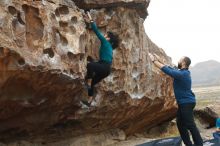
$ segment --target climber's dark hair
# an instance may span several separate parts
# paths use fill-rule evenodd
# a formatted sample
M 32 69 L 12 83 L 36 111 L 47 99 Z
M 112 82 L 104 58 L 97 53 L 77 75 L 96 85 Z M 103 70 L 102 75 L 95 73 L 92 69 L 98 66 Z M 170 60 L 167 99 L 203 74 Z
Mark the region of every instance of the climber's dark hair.
M 184 61 L 186 66 L 187 66 L 188 69 L 191 63 L 191 59 L 188 57 L 184 56 L 183 62 Z
M 109 41 L 111 44 L 113 49 L 117 48 L 119 45 L 119 39 L 118 35 L 112 32 L 108 31 L 107 34 L 110 39 Z

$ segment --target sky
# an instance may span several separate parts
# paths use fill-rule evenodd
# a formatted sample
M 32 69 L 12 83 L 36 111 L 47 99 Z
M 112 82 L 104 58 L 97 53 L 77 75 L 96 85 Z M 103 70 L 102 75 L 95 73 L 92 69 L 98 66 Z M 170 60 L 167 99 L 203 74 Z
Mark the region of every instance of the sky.
M 149 15 L 145 21 L 144 25 L 146 33 L 150 38 L 156 45 L 164 50 L 168 56 L 172 57 L 173 63 L 177 63 L 182 56 L 186 56 L 190 57 L 192 61 L 192 66 L 199 62 L 210 60 L 215 60 L 220 62 L 220 0 L 151 0 L 148 10 Z

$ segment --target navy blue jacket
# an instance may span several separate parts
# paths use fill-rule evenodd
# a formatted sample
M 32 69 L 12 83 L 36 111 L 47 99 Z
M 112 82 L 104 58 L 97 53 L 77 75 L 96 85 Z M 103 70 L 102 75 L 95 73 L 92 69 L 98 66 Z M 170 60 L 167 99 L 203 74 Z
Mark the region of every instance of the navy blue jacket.
M 174 68 L 172 68 L 168 66 L 165 66 L 161 68 L 162 71 L 173 78 L 174 78 L 173 84 L 174 92 L 176 99 L 178 104 L 191 103 L 195 103 L 196 101 L 195 96 L 191 89 L 192 84 L 190 72 L 188 69 L 183 69 L 179 70 Z

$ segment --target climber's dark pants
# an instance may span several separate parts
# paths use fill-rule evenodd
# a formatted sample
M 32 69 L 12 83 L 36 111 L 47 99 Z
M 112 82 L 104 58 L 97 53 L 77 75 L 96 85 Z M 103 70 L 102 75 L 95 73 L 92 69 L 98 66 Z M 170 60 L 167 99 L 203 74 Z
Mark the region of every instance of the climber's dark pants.
M 94 86 L 98 83 L 103 79 L 109 75 L 111 71 L 111 64 L 103 61 L 98 61 L 100 62 L 91 62 L 87 64 L 87 74 L 85 80 L 86 78 L 86 82 L 88 79 L 92 79 L 91 86 L 90 90 L 89 88 L 88 90 L 88 94 L 89 96 L 93 96 L 94 92 Z
M 194 121 L 193 110 L 195 106 L 195 103 L 186 103 L 188 104 L 184 104 L 178 105 L 177 118 L 177 126 L 181 137 L 183 141 L 186 146 L 192 146 L 192 143 L 190 139 L 189 132 L 189 130 L 191 134 L 195 145 L 198 146 L 203 146 L 203 141 Z

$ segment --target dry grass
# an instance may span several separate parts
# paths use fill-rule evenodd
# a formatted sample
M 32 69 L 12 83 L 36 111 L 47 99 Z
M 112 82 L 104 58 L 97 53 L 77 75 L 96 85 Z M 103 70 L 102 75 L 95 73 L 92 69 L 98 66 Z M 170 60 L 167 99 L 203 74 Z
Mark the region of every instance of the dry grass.
M 199 108 L 206 107 L 206 106 L 218 103 L 220 103 L 220 86 L 212 86 L 210 87 L 197 87 L 193 88 L 194 93 L 196 94 L 197 102 L 197 107 Z

